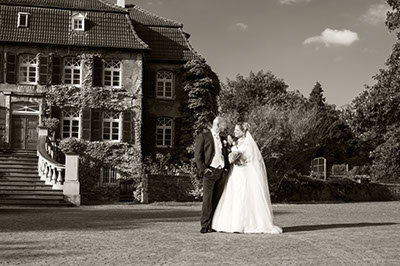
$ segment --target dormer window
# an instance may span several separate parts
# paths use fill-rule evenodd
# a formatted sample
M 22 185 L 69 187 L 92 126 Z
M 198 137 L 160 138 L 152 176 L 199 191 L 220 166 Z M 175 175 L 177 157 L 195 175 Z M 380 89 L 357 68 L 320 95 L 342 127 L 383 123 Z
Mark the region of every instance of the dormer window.
M 18 27 L 23 28 L 24 28 L 28 27 L 29 17 L 30 14 L 28 13 L 23 12 L 19 12 L 18 15 Z
M 85 16 L 83 14 L 79 13 L 78 13 L 72 16 L 72 29 L 76 31 L 84 31 L 85 29 Z

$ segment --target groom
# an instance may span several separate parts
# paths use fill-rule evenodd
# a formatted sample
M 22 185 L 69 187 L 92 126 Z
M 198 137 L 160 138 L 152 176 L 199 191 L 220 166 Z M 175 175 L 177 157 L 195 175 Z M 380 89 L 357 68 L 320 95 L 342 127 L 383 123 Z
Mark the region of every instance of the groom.
M 201 217 L 201 233 L 214 232 L 211 228 L 211 223 L 214 212 L 221 197 L 224 187 L 229 168 L 228 153 L 226 142 L 226 140 L 219 134 L 226 129 L 226 123 L 223 118 L 218 116 L 213 120 L 211 129 L 199 134 L 196 139 L 195 148 L 195 159 L 198 171 L 197 174 L 199 178 L 203 178 L 203 201 Z

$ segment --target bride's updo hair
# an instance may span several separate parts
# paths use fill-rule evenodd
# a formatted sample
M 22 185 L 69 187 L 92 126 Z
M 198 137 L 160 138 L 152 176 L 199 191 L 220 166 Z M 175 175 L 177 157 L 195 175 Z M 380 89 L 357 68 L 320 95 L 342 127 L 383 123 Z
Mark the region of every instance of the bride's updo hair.
M 245 122 L 241 122 L 237 123 L 237 124 L 241 131 L 245 134 L 250 130 L 250 126 L 249 123 Z

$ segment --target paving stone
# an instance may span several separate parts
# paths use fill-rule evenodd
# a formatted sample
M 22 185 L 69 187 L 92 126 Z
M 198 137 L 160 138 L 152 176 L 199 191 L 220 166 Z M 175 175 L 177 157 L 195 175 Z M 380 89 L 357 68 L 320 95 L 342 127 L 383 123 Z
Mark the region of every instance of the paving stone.
M 0 207 L 0 265 L 372 265 L 400 265 L 400 202 L 372 202 L 368 203 L 326 204 L 274 204 L 275 223 L 283 228 L 284 234 L 279 235 L 257 234 L 235 234 L 221 233 L 199 234 L 199 221 L 201 205 L 197 203 L 159 203 L 146 205 L 134 204 L 119 204 L 86 206 L 75 208 L 17 207 Z

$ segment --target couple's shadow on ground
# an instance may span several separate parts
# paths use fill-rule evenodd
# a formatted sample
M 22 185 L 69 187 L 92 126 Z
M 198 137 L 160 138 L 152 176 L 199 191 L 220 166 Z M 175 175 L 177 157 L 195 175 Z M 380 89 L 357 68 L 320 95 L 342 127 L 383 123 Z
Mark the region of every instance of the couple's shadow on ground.
M 326 230 L 330 229 L 347 228 L 351 228 L 366 227 L 383 226 L 396 225 L 399 223 L 346 223 L 342 224 L 331 224 L 311 225 L 304 225 L 288 227 L 284 227 L 283 230 L 284 233 L 297 232 L 307 231 Z

